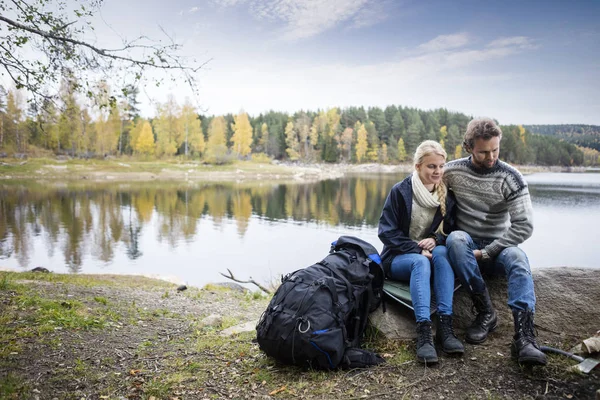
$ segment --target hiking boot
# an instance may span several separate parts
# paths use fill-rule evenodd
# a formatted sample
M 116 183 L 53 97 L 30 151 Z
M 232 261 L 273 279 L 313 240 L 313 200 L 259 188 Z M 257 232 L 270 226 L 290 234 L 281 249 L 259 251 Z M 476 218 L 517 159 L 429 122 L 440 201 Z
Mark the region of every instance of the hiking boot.
M 519 364 L 532 365 L 546 365 L 547 361 L 546 356 L 540 349 L 535 339 L 534 324 L 533 318 L 534 314 L 530 309 L 524 310 L 519 310 L 513 309 L 513 313 L 515 333 L 511 347 L 511 351 L 512 357 L 516 359 Z
M 497 327 L 498 323 L 498 319 L 489 295 L 487 288 L 486 288 L 483 293 L 474 293 L 471 295 L 474 307 L 477 312 L 476 318 L 472 325 L 467 329 L 466 336 L 466 342 L 473 344 L 481 344 L 486 340 L 489 332 L 493 332 Z
M 432 332 L 431 325 L 431 321 L 424 321 L 417 323 L 417 351 L 416 353 L 418 361 L 425 363 L 425 364 L 436 363 L 438 362 L 437 354 L 433 344 Z
M 462 343 L 456 336 L 453 330 L 452 321 L 452 315 L 442 315 L 438 315 L 436 331 L 436 340 L 437 344 L 441 346 L 443 352 L 450 354 L 463 354 L 465 349 Z

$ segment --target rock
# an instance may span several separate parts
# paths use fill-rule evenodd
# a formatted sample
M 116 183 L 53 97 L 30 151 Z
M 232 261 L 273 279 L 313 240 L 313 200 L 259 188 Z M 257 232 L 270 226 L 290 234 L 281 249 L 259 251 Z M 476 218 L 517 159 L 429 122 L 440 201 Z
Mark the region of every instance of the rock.
M 534 269 L 532 273 L 537 298 L 535 324 L 541 336 L 546 332 L 583 338 L 593 335 L 598 329 L 598 321 L 600 321 L 600 292 L 600 269 L 588 269 L 565 267 Z M 414 315 L 410 310 L 388 300 L 386 304 L 388 313 L 383 313 L 381 307 L 370 315 L 371 324 L 389 339 L 407 339 L 416 337 Z M 487 277 L 486 280 L 491 298 L 499 317 L 499 330 L 504 334 L 511 335 L 513 328 L 512 314 L 507 304 L 507 283 L 505 277 Z M 453 306 L 455 331 L 462 332 L 469 326 L 474 317 L 471 311 L 471 301 L 467 291 L 462 288 L 455 293 Z
M 49 273 L 50 271 L 46 268 L 38 266 L 32 269 L 31 268 L 31 272 L 36 272 Z
M 221 325 L 223 320 L 222 316 L 217 314 L 211 314 L 200 321 L 199 325 L 202 327 L 210 326 L 217 327 Z
M 246 323 L 230 327 L 220 332 L 221 337 L 222 336 L 230 336 L 244 332 L 247 332 L 254 331 L 256 328 L 257 321 L 248 321 Z
M 238 283 L 230 282 L 219 282 L 212 285 L 222 287 L 228 288 L 232 290 L 237 291 L 243 293 L 251 291 Z
M 183 284 L 183 285 L 178 286 L 176 290 L 179 292 L 185 291 L 187 288 L 187 286 Z

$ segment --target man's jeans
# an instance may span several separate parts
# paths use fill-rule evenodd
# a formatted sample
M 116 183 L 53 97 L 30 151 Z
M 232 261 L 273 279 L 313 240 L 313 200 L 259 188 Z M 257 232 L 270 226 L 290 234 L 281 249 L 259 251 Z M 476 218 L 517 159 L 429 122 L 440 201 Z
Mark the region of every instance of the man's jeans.
M 454 231 L 448 236 L 446 243 L 449 259 L 456 275 L 464 286 L 473 293 L 483 293 L 486 287 L 481 272 L 488 274 L 501 274 L 507 277 L 508 287 L 508 305 L 511 309 L 522 310 L 529 309 L 535 312 L 535 305 L 536 301 L 533 282 L 529 264 L 526 254 L 517 247 L 509 247 L 500 252 L 496 257 L 488 262 L 478 264 L 473 253 L 477 249 L 483 249 L 490 241 L 471 238 L 469 234 L 463 231 Z
M 437 302 L 437 314 L 452 315 L 452 301 L 454 286 L 454 274 L 448 260 L 446 246 L 436 246 L 432 253 L 432 261 L 420 254 L 412 253 L 399 255 L 394 258 L 391 264 L 390 275 L 393 280 L 404 281 L 410 281 L 410 292 L 417 322 L 430 321 L 431 285 L 432 265 L 433 263 L 433 287 Z

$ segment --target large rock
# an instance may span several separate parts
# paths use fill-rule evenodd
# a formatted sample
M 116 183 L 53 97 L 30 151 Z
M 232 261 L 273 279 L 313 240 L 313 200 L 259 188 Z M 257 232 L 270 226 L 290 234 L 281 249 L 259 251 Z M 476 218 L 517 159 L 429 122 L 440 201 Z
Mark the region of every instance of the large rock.
M 600 269 L 586 269 L 566 267 L 555 267 L 553 268 L 535 269 L 532 271 L 537 298 L 535 322 L 541 336 L 545 332 L 578 338 L 589 337 L 600 329 Z M 388 300 L 386 314 L 380 308 L 370 316 L 371 324 L 389 339 L 405 339 L 414 338 L 416 325 L 412 311 Z M 499 315 L 500 323 L 499 330 L 508 334 L 513 330 L 512 314 L 507 305 L 507 285 L 505 277 L 487 277 L 486 280 L 493 303 Z M 471 322 L 473 317 L 470 297 L 464 289 L 459 289 L 455 294 L 453 307 L 455 331 L 462 332 Z

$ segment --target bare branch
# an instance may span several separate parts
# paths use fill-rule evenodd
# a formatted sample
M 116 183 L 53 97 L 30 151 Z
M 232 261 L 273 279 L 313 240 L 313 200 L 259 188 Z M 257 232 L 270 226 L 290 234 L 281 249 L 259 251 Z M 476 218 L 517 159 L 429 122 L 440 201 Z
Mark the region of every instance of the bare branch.
M 151 61 L 141 60 L 115 54 L 110 50 L 97 47 L 83 41 L 63 36 L 59 36 L 49 32 L 27 26 L 0 15 L 0 20 L 14 27 L 48 39 L 52 39 L 62 43 L 67 43 L 88 48 L 99 55 L 112 58 L 118 60 L 129 62 L 140 65 L 150 66 L 154 68 L 169 70 L 170 69 L 197 71 L 195 68 L 182 65 L 178 63 L 174 65 L 167 63 L 166 59 L 161 57 L 159 59 L 163 64 L 157 64 Z M 134 48 L 135 46 L 130 47 Z
M 235 278 L 233 274 L 230 269 L 226 269 L 229 273 L 229 275 L 225 275 L 224 273 L 220 272 L 220 274 L 226 278 L 235 281 L 233 282 L 244 283 L 249 283 L 253 284 L 263 291 L 264 292 L 268 294 L 272 294 L 270 290 L 266 288 L 254 280 L 253 280 L 251 276 L 250 279 L 245 281 Z

